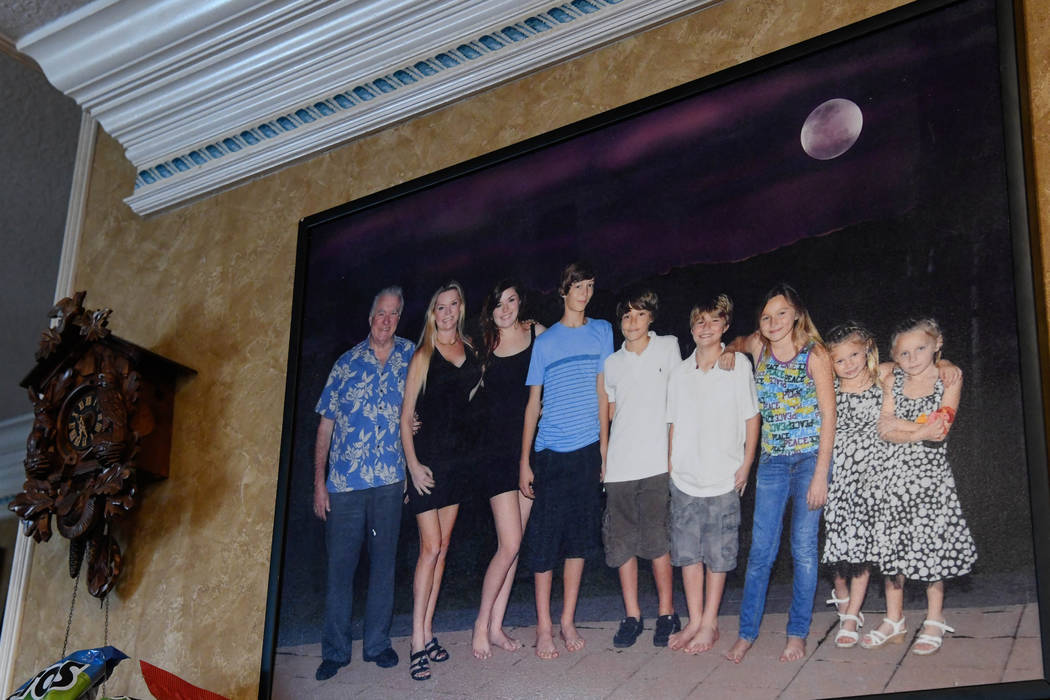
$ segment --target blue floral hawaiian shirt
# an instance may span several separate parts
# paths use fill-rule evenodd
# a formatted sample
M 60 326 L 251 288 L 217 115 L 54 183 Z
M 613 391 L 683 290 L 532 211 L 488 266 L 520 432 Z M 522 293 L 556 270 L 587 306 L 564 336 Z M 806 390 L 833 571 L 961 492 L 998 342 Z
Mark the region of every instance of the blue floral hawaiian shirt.
M 333 366 L 315 410 L 322 416 L 333 420 L 335 424 L 329 452 L 329 469 L 326 489 L 332 493 L 360 490 L 396 483 L 405 478 L 405 460 L 400 438 L 400 413 L 409 362 L 414 351 L 414 343 L 395 335 L 393 348 L 385 365 L 381 366 L 367 339 L 343 354 Z

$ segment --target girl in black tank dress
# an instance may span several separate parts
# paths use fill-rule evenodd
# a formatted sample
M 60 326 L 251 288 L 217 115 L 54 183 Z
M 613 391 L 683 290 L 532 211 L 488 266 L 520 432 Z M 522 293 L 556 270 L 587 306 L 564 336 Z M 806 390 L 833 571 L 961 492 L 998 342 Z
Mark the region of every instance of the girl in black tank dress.
M 511 355 L 503 357 L 490 352 L 485 362 L 483 386 L 476 397 L 479 401 L 477 412 L 482 431 L 480 437 L 481 458 L 478 463 L 478 483 L 485 498 L 491 498 L 507 492 L 517 492 L 519 480 L 519 461 L 521 449 L 521 428 L 529 392 L 525 380 L 531 358 L 532 345 L 536 332 L 536 324 L 519 324 L 528 327 L 524 331 L 527 347 Z
M 413 582 L 413 625 L 411 647 L 410 675 L 417 680 L 428 680 L 431 675 L 429 662 L 444 662 L 450 656 L 433 635 L 432 624 L 451 534 L 457 516 L 467 458 L 473 451 L 468 411 L 472 391 L 480 379 L 480 368 L 473 350 L 464 335 L 465 302 L 461 286 L 453 281 L 440 288 L 429 301 L 421 337 L 409 366 L 401 415 L 401 438 L 410 477 L 406 500 L 409 510 L 415 514 L 421 542 Z M 421 422 L 418 434 L 412 435 L 412 418 L 417 412 Z
M 489 659 L 493 644 L 509 651 L 516 651 L 523 644 L 507 636 L 503 629 L 503 620 L 514 576 L 522 535 L 532 502 L 518 492 L 520 458 L 522 450 L 522 429 L 529 390 L 525 383 L 535 336 L 546 329 L 538 324 L 521 321 L 518 316 L 523 304 L 520 284 L 505 279 L 493 289 L 485 300 L 482 311 L 484 382 L 475 399 L 481 432 L 481 458 L 478 463 L 477 481 L 491 504 L 499 545 L 486 571 L 479 611 L 475 624 L 472 644 L 474 656 L 479 659 Z

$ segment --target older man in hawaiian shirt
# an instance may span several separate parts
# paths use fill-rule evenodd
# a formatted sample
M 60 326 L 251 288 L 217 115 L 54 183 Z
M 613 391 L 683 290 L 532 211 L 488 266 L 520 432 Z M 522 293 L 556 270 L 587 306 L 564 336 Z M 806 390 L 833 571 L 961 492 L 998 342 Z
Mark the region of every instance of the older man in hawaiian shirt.
M 399 658 L 391 646 L 389 632 L 392 618 L 395 562 L 405 477 L 405 461 L 400 441 L 399 418 L 408 366 L 415 344 L 394 335 L 404 305 L 400 288 L 392 287 L 381 290 L 374 299 L 369 317 L 369 337 L 345 353 L 334 364 L 315 410 L 321 415 L 315 446 L 314 513 L 325 522 L 327 577 L 321 664 L 315 674 L 318 681 L 330 678 L 351 661 L 351 620 L 354 577 L 363 542 L 367 539 L 370 569 L 364 624 L 363 658 L 385 668 L 397 665 Z

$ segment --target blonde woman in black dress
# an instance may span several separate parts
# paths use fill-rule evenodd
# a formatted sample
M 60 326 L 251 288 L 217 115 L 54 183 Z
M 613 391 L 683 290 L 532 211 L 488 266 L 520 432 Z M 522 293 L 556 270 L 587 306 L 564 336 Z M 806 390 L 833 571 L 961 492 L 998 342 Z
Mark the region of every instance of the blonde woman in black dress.
M 432 624 L 452 530 L 457 516 L 474 442 L 469 406 L 472 393 L 480 379 L 480 366 L 469 340 L 463 334 L 465 303 L 462 289 L 456 281 L 451 281 L 439 289 L 430 300 L 421 337 L 409 366 L 401 415 L 402 442 L 410 478 L 405 506 L 415 514 L 419 531 L 420 549 L 413 580 L 413 616 L 410 671 L 413 678 L 421 681 L 431 678 L 429 662 L 445 662 L 450 656 L 433 635 Z M 418 415 L 420 427 L 416 435 L 412 434 L 413 414 Z

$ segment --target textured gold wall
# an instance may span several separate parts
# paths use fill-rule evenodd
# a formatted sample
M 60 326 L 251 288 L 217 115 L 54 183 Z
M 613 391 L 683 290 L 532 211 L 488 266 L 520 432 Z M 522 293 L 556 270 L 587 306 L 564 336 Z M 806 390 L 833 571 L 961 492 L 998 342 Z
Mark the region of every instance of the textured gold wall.
M 839 0 L 732 0 L 385 131 L 189 206 L 145 219 L 135 217 L 121 200 L 131 192 L 134 173 L 115 143 L 102 133 L 95 156 L 82 245 L 77 262 L 76 288 L 89 290 L 88 306 L 115 308 L 111 327 L 119 335 L 200 371 L 178 393 L 171 478 L 145 490 L 144 506 L 134 519 L 136 531 L 126 548 L 127 567 L 112 599 L 109 641 L 136 658 L 147 660 L 234 699 L 256 697 L 280 438 L 297 223 L 300 218 L 772 51 L 904 3 L 896 0 L 843 3 Z M 71 591 L 64 541 L 37 547 L 15 672 L 17 683 L 59 655 Z M 1050 8 L 1038 0 L 1024 3 L 1027 24 L 1035 173 L 1032 190 L 1038 195 L 1041 230 L 1050 221 Z M 103 616 L 95 602 L 83 594 L 72 629 L 71 649 L 101 644 Z M 131 663 L 120 669 L 109 690 L 149 696 Z

